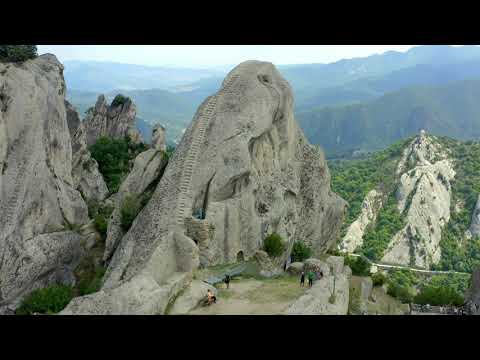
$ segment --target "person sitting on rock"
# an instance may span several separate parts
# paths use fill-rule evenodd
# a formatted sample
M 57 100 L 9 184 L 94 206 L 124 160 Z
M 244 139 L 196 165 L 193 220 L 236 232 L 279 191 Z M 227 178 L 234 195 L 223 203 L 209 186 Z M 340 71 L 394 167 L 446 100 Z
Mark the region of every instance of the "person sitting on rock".
M 216 303 L 216 296 L 214 295 L 213 294 L 209 288 L 207 291 L 207 305 L 211 305 L 212 303 Z

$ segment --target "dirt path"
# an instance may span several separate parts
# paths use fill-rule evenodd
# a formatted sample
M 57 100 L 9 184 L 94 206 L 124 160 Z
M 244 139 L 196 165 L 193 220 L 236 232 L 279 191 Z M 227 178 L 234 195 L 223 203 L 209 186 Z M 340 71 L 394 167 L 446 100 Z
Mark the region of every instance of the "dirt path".
M 262 280 L 248 279 L 236 280 L 232 281 L 228 290 L 223 285 L 219 288 L 217 303 L 207 307 L 199 307 L 188 314 L 205 315 L 268 315 L 281 314 L 293 301 L 304 293 L 305 289 L 299 287 L 297 277 L 283 277 L 278 279 L 268 279 Z

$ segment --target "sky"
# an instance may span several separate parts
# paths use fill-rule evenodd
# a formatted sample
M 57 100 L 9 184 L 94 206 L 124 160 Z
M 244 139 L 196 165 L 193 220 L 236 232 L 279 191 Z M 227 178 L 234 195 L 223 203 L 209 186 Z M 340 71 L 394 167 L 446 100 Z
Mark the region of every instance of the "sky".
M 415 45 L 38 45 L 38 54 L 51 53 L 56 55 L 61 62 L 72 60 L 85 60 L 116 62 L 152 66 L 159 66 L 201 68 L 213 68 L 236 64 L 246 60 L 259 60 L 272 62 L 277 65 L 315 63 L 329 63 L 344 59 L 369 56 L 375 54 L 380 54 L 391 50 L 404 52 Z

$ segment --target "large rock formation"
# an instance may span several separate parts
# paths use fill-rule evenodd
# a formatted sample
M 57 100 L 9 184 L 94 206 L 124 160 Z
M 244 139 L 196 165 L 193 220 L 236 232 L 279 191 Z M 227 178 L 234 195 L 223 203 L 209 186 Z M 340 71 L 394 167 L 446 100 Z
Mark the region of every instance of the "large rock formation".
M 350 225 L 345 236 L 344 237 L 340 246 L 340 250 L 344 252 L 352 253 L 363 244 L 363 236 L 368 225 L 375 222 L 378 212 L 383 204 L 384 196 L 381 192 L 374 189 L 369 192 L 363 201 L 361 213 L 357 219 Z
M 87 208 L 79 193 L 73 186 L 72 171 L 72 150 L 64 99 L 65 93 L 65 83 L 63 77 L 63 67 L 53 55 L 43 55 L 35 59 L 19 64 L 0 63 L 0 248 L 0 307 L 8 305 L 15 306 L 23 296 L 38 287 L 44 286 L 52 281 L 73 282 L 72 270 L 82 255 L 81 236 L 73 230 L 88 222 Z
M 87 146 L 91 146 L 102 136 L 117 138 L 122 138 L 127 136 L 131 138 L 133 142 L 142 142 L 142 138 L 135 125 L 136 111 L 136 106 L 130 98 L 125 98 L 120 102 L 108 105 L 104 95 L 100 95 L 94 107 L 88 110 L 87 115 L 81 125 L 85 131 L 86 142 Z
M 272 64 L 249 60 L 235 68 L 227 77 L 218 93 L 206 99 L 201 105 L 172 158 L 151 199 L 122 239 L 110 263 L 101 293 L 75 300 L 75 306 L 69 306 L 64 313 L 101 312 L 122 312 L 122 306 L 131 307 L 128 297 L 116 299 L 115 311 L 110 306 L 113 295 L 120 287 L 125 295 L 134 291 L 137 280 L 150 284 L 151 288 L 144 296 L 149 299 L 151 294 L 171 285 L 171 281 L 199 266 L 199 261 L 206 265 L 235 261 L 239 255 L 249 258 L 262 247 L 265 236 L 273 232 L 279 233 L 286 241 L 290 251 L 294 239 L 301 239 L 311 247 L 316 254 L 321 254 L 332 244 L 338 234 L 344 213 L 345 202 L 330 190 L 330 176 L 322 151 L 308 143 L 293 116 L 293 98 L 291 89 Z M 165 299 L 157 297 L 158 304 L 165 304 Z M 148 310 L 159 309 L 163 306 L 151 306 Z
M 427 268 L 440 261 L 441 253 L 440 244 L 442 229 L 448 222 L 450 218 L 451 188 L 451 182 L 455 175 L 452 162 L 449 158 L 449 154 L 435 141 L 434 137 L 428 136 L 423 132 L 405 150 L 399 163 L 397 173 L 401 174 L 399 186 L 397 193 L 398 209 L 400 213 L 406 213 L 406 226 L 395 235 L 386 251 L 382 261 L 389 263 Z

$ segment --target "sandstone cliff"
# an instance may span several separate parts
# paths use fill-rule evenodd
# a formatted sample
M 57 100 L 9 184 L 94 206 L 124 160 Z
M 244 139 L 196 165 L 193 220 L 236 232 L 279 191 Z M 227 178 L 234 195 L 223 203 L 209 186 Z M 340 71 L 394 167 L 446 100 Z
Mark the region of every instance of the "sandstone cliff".
M 218 93 L 206 99 L 199 109 L 167 167 L 151 199 L 122 239 L 110 262 L 102 291 L 86 297 L 74 299 L 63 313 L 163 313 L 169 300 L 190 282 L 188 274 L 200 265 L 212 265 L 236 260 L 237 256 L 250 257 L 262 246 L 266 235 L 276 231 L 284 238 L 290 250 L 294 240 L 303 241 L 311 246 L 316 254 L 321 254 L 332 244 L 338 234 L 344 213 L 344 201 L 330 191 L 330 176 L 322 151 L 308 143 L 293 116 L 293 97 L 291 89 L 272 64 L 249 60 L 235 68 L 227 77 Z
M 38 287 L 42 287 L 53 281 L 70 283 L 74 280 L 72 272 L 82 253 L 81 236 L 73 230 L 88 222 L 87 207 L 73 184 L 72 173 L 72 150 L 65 101 L 65 83 L 63 77 L 63 67 L 53 55 L 43 55 L 35 59 L 19 64 L 0 63 L 0 270 L 0 306 L 15 305 L 23 295 Z

